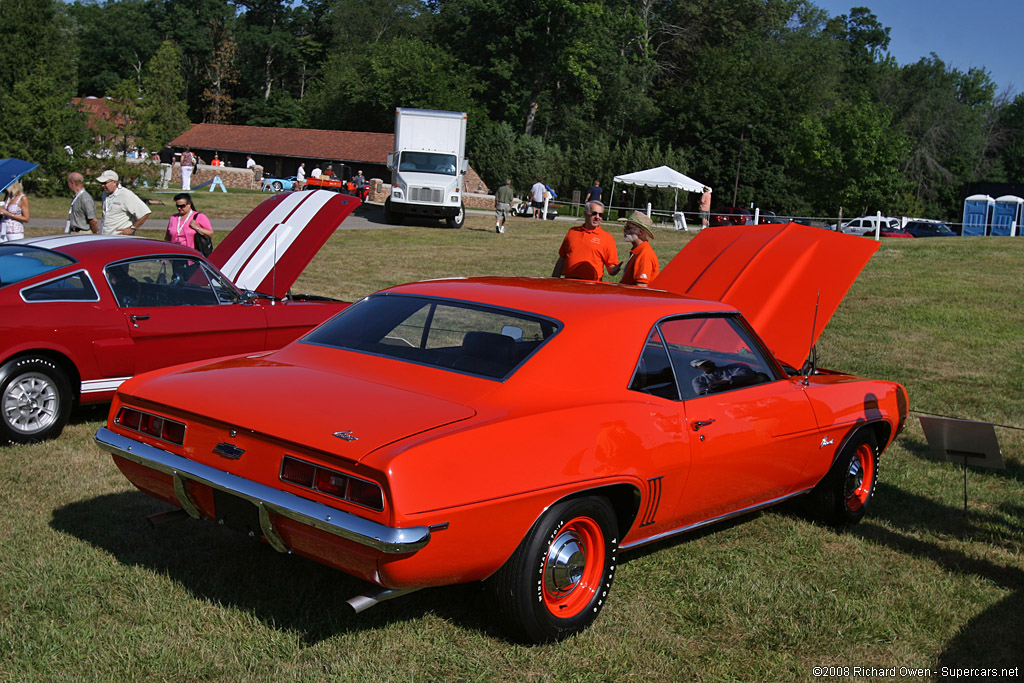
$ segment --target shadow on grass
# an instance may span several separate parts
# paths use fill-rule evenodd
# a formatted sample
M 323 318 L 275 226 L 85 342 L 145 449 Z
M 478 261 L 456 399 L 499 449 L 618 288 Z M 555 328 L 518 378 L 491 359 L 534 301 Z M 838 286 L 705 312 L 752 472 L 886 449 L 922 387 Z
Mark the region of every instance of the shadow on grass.
M 345 600 L 372 590 L 374 586 L 336 570 L 298 556 L 278 553 L 265 543 L 206 521 L 184 519 L 152 528 L 144 517 L 175 508 L 136 491 L 101 496 L 65 506 L 54 511 L 50 527 L 82 540 L 113 555 L 124 565 L 143 568 L 168 577 L 188 589 L 197 599 L 214 604 L 227 604 L 252 614 L 271 628 L 301 632 L 305 644 L 313 644 L 342 633 L 383 628 L 390 624 L 415 620 L 432 613 L 468 628 L 499 638 L 504 636 L 490 624 L 486 612 L 479 609 L 479 584 L 422 590 L 378 605 L 365 612 L 354 615 Z

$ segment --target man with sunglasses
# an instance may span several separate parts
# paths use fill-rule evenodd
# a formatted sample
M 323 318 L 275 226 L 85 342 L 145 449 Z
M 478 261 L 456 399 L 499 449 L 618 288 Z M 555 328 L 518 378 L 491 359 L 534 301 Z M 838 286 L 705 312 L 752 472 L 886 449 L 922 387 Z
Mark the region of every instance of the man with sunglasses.
M 553 270 L 552 277 L 597 281 L 602 279 L 604 270 L 614 277 L 619 271 L 622 264 L 618 257 L 616 241 L 610 234 L 601 227 L 605 209 L 604 204 L 596 200 L 586 204 L 584 224 L 570 229 L 566 235 L 559 250 L 559 257 Z

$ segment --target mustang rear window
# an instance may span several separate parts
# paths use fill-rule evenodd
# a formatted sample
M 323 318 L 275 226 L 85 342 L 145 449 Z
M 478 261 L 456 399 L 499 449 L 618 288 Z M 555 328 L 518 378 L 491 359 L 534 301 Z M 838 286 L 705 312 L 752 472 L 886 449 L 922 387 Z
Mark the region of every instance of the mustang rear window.
M 305 337 L 303 342 L 390 357 L 416 363 L 434 366 L 500 380 L 507 378 L 524 360 L 558 331 L 560 325 L 553 320 L 512 310 L 445 299 L 389 294 L 370 296 L 355 304 Z
M 0 244 L 0 288 L 74 263 L 74 259 L 58 252 L 25 245 Z

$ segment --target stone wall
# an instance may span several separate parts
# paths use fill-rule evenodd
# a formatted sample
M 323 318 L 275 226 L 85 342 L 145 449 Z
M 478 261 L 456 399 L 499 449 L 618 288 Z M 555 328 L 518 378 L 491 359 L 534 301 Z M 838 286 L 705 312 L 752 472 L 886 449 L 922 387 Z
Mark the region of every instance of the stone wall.
M 250 169 L 221 166 L 212 166 L 201 163 L 191 176 L 191 187 L 194 188 L 219 176 L 226 187 L 230 189 L 258 189 L 262 178 L 262 167 L 257 166 L 254 171 Z M 180 164 L 175 163 L 172 170 L 171 188 L 181 188 L 181 181 Z

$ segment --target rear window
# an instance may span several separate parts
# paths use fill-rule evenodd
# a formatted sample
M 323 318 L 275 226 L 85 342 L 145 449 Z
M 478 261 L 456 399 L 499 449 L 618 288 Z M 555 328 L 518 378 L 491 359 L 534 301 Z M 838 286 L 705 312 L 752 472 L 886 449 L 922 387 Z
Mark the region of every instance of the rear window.
M 560 329 L 559 323 L 551 319 L 513 310 L 446 299 L 389 294 L 380 294 L 361 300 L 305 337 L 302 342 L 394 358 L 414 363 L 433 366 L 499 380 L 505 379 Z
M 4 287 L 71 264 L 75 263 L 74 259 L 61 253 L 45 249 L 24 245 L 0 244 L 0 287 Z

